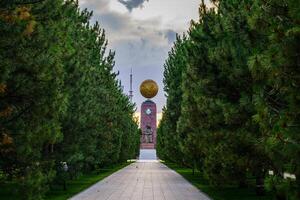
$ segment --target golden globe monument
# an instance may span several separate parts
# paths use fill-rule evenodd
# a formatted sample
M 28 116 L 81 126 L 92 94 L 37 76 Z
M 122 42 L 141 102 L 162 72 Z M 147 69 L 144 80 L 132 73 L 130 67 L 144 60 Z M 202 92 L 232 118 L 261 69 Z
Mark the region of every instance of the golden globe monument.
M 141 85 L 140 86 L 140 92 L 147 100 L 142 103 L 141 108 L 141 117 L 140 124 L 142 132 L 141 139 L 141 149 L 155 149 L 156 145 L 157 127 L 157 111 L 156 104 L 150 99 L 157 95 L 159 89 L 157 83 L 154 81 L 149 79 L 144 81 L 143 81 Z

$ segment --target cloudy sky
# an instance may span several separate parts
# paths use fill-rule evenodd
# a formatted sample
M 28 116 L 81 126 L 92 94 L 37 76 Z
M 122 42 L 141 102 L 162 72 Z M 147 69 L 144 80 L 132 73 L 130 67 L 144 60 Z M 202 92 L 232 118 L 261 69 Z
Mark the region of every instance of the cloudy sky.
M 133 83 L 134 97 L 133 99 L 137 106 L 138 112 L 141 104 L 145 99 L 139 94 L 139 86 L 142 81 L 146 79 L 153 79 L 159 84 L 160 88 L 159 94 L 153 99 L 157 104 L 159 113 L 165 103 L 165 99 L 163 89 L 163 65 L 169 51 L 175 39 L 177 33 L 181 34 L 187 30 L 191 19 L 198 19 L 198 7 L 200 0 L 79 0 L 81 8 L 87 8 L 94 13 L 93 21 L 97 20 L 106 31 L 106 35 L 109 42 L 109 48 L 116 51 L 116 63 L 115 70 L 120 72 L 119 78 L 124 86 L 124 92 L 128 94 L 129 88 L 129 80 L 130 70 L 132 67 L 133 73 Z

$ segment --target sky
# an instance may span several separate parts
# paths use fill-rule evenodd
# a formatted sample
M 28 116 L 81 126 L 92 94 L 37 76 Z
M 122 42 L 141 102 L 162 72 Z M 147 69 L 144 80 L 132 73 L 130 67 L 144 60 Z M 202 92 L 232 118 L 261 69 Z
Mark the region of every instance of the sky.
M 176 38 L 176 33 L 181 34 L 188 30 L 191 19 L 198 20 L 198 7 L 200 0 L 78 0 L 82 9 L 86 8 L 93 11 L 93 15 L 92 22 L 98 21 L 105 30 L 109 45 L 108 48 L 116 52 L 115 61 L 116 61 L 115 70 L 120 73 L 118 77 L 124 87 L 124 93 L 128 94 L 130 83 L 130 73 L 131 67 L 133 72 L 133 87 L 134 95 L 133 100 L 136 104 L 138 113 L 140 109 L 141 103 L 146 100 L 139 92 L 139 87 L 142 82 L 147 79 L 152 79 L 158 83 L 159 87 L 159 92 L 157 96 L 152 99 L 157 105 L 158 113 L 161 112 L 166 100 L 163 88 L 163 65 Z

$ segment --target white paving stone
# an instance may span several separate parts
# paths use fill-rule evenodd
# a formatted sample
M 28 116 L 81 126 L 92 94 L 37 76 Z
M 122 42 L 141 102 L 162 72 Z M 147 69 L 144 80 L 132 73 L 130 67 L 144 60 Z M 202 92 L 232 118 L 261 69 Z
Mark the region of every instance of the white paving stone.
M 146 161 L 140 160 L 140 161 L 132 164 L 104 179 L 81 193 L 70 199 L 75 200 L 210 200 L 208 197 L 188 182 L 181 176 L 161 163 L 156 161 Z

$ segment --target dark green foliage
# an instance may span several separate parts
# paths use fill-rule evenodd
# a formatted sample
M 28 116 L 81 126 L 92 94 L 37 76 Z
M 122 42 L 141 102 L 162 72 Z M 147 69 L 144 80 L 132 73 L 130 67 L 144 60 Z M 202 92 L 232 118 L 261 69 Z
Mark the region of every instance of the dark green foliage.
M 79 174 L 97 169 L 105 165 L 115 164 L 136 156 L 139 139 L 138 127 L 133 119 L 134 106 L 123 93 L 116 78 L 117 74 L 113 72 L 114 60 L 114 53 L 106 50 L 107 43 L 104 30 L 99 27 L 98 23 L 92 26 L 88 23 L 92 14 L 86 10 L 81 11 L 75 1 L 48 0 L 32 4 L 22 3 L 2 2 L 0 10 L 0 57 L 1 61 L 0 68 L 0 174 L 4 179 L 13 180 L 18 182 L 17 188 L 24 199 L 41 199 L 55 176 L 62 177 L 61 162 L 67 162 L 69 177 L 74 178 Z
M 265 150 L 272 162 L 272 168 L 275 172 L 275 176 L 269 178 L 268 182 L 270 187 L 278 191 L 279 196 L 289 197 L 289 199 L 300 199 L 300 193 L 299 189 L 300 181 L 300 137 L 299 132 L 300 112 L 299 108 L 300 104 L 300 61 L 299 54 L 300 34 L 299 13 L 300 7 L 299 2 L 293 0 L 280 2 L 272 0 L 266 6 L 266 2 L 255 1 L 254 10 L 254 15 L 249 20 L 252 29 L 255 30 L 260 37 L 264 38 L 265 43 L 263 48 L 257 48 L 256 51 L 249 60 L 249 67 L 252 73 L 254 80 L 254 102 L 257 113 L 254 117 L 255 121 L 260 125 L 260 130 L 264 136 L 264 140 Z M 284 180 L 282 177 L 284 172 L 288 172 L 296 175 L 297 181 Z
M 299 5 L 294 1 L 270 1 L 250 0 L 232 1 L 213 1 L 215 8 L 209 9 L 202 3 L 199 10 L 200 14 L 200 20 L 192 23 L 187 36 L 184 41 L 184 48 L 179 45 L 183 41 L 178 37 L 166 63 L 165 72 L 165 90 L 167 94 L 167 105 L 158 132 L 158 147 L 159 153 L 163 158 L 201 170 L 211 183 L 217 185 L 231 184 L 245 187 L 248 183 L 247 174 L 251 174 L 256 178 L 257 195 L 262 195 L 264 182 L 268 189 L 274 191 L 278 198 L 299 199 L 299 120 L 299 43 Z M 283 179 L 283 172 L 288 172 L 296 175 L 297 180 Z M 275 172 L 275 176 L 267 176 L 268 169 Z M 170 118 L 174 112 L 176 117 Z M 182 54 L 182 48 L 187 52 Z
M 185 68 L 186 64 L 186 60 L 183 59 L 187 56 L 186 44 L 186 40 L 185 35 L 182 39 L 178 36 L 175 44 L 171 51 L 164 67 L 165 68 L 164 75 L 164 80 L 165 88 L 164 88 L 168 95 L 168 98 L 166 107 L 163 111 L 164 113 L 162 121 L 161 126 L 158 130 L 158 140 L 157 151 L 159 157 L 165 159 L 169 159 L 175 162 L 185 162 L 182 160 L 183 156 L 181 147 L 182 135 L 178 134 L 177 129 L 177 122 L 180 115 L 180 110 L 175 108 L 180 107 L 182 99 L 182 92 L 181 88 L 182 72 Z M 169 134 L 164 131 L 166 131 L 173 133 Z

